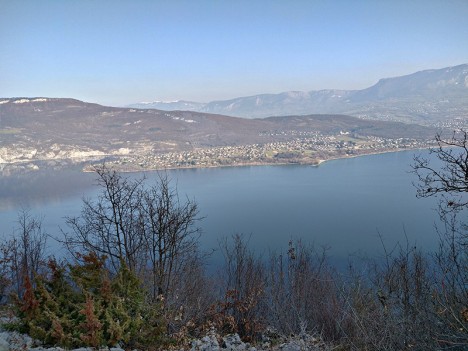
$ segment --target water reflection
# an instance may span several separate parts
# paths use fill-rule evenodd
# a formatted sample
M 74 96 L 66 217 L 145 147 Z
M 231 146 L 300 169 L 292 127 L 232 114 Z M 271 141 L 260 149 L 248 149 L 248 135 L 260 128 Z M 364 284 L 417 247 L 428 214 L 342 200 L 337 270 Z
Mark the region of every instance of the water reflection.
M 405 241 L 407 235 L 410 241 L 429 249 L 434 248 L 437 241 L 433 225 L 436 219 L 434 199 L 416 199 L 412 182 L 416 179 L 409 173 L 413 152 L 402 152 L 326 162 L 319 167 L 303 166 L 278 166 L 175 170 L 167 172 L 177 186 L 182 200 L 185 195 L 198 201 L 201 216 L 206 218 L 200 223 L 203 231 L 202 246 L 209 249 L 218 247 L 218 238 L 238 233 L 251 234 L 250 244 L 259 252 L 284 249 L 291 238 L 301 238 L 308 243 L 330 247 L 329 253 L 337 260 L 342 260 L 357 252 L 372 253 L 381 250 L 380 233 L 387 244 L 391 246 L 397 241 Z M 59 227 L 64 228 L 64 217 L 79 215 L 82 196 L 96 196 L 95 175 L 82 173 L 77 169 L 63 171 L 39 171 L 14 177 L 1 177 L 0 182 L 0 233 L 10 233 L 20 206 L 30 207 L 34 214 L 44 214 L 44 228 L 50 233 L 60 233 Z M 155 181 L 156 174 L 149 171 L 146 175 L 149 182 Z
M 41 207 L 41 205 L 59 203 L 68 198 L 73 197 L 80 196 L 92 187 L 95 182 L 95 175 L 88 173 L 81 173 L 79 168 L 72 168 L 74 169 L 58 170 L 42 169 L 26 172 L 16 172 L 8 176 L 3 174 L 0 178 L 0 211 L 16 209 L 20 207 L 35 208 Z

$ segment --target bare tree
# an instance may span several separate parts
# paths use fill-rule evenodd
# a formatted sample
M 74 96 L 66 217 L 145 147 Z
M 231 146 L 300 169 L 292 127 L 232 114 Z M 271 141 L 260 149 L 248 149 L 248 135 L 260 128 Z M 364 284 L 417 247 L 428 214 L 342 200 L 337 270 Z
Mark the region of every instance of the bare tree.
M 313 246 L 306 246 L 300 241 L 289 240 L 287 254 L 271 254 L 268 272 L 267 291 L 270 325 L 274 326 L 277 330 L 285 334 L 298 334 L 304 331 L 320 331 L 326 339 L 337 339 L 340 333 L 336 329 L 336 321 L 339 317 L 339 313 L 341 308 L 338 289 L 336 289 L 335 272 L 327 262 L 326 250 L 317 252 Z
M 157 183 L 152 186 L 146 186 L 144 178 L 132 180 L 103 165 L 95 169 L 102 190 L 96 201 L 84 198 L 81 216 L 68 218 L 67 223 L 72 232 L 65 234 L 65 243 L 71 252 L 82 251 L 91 251 L 108 257 L 115 272 L 123 261 L 134 272 L 144 279 L 150 289 L 152 298 L 156 299 L 158 295 L 166 295 L 170 289 L 174 276 L 183 269 L 191 256 L 198 254 L 198 240 L 200 232 L 195 223 L 199 220 L 197 203 L 188 199 L 182 203 L 179 199 L 176 189 L 171 187 L 170 181 L 166 175 L 160 175 Z
M 0 303 L 3 303 L 4 298 L 8 289 L 11 284 L 11 282 L 9 278 L 9 266 L 8 268 L 9 260 L 9 254 L 8 247 L 5 242 L 0 247 Z
M 142 227 L 143 231 L 144 248 L 151 268 L 152 286 L 152 296 L 154 300 L 158 295 L 164 295 L 169 289 L 175 275 L 180 275 L 189 260 L 197 255 L 200 230 L 196 225 L 198 219 L 198 206 L 193 200 L 187 199 L 185 203 L 181 203 L 176 188 L 171 188 L 168 176 L 159 174 L 159 182 L 142 193 L 141 208 L 143 219 Z
M 6 290 L 8 282 L 12 284 L 13 291 L 21 298 L 24 290 L 24 280 L 28 277 L 30 281 L 34 281 L 34 276 L 39 273 L 45 265 L 46 261 L 45 253 L 47 240 L 47 235 L 42 229 L 42 219 L 31 215 L 28 211 L 23 209 L 19 213 L 17 222 L 19 226 L 14 231 L 11 238 L 0 245 L 0 261 L 3 267 L 2 268 L 4 274 L 2 278 L 3 283 L 2 294 Z
M 237 234 L 232 236 L 231 241 L 226 238 L 220 243 L 221 254 L 223 254 L 225 264 L 220 272 L 221 278 L 222 299 L 217 306 L 217 314 L 214 319 L 217 320 L 218 327 L 225 332 L 237 332 L 243 339 L 252 340 L 261 329 L 264 319 L 262 312 L 262 301 L 264 297 L 265 281 L 265 269 L 260 258 L 255 256 L 253 252 L 248 248 L 248 241 L 244 235 Z
M 139 261 L 143 255 L 142 216 L 141 208 L 142 184 L 143 180 L 131 180 L 123 177 L 117 172 L 104 165 L 94 168 L 98 176 L 97 181 L 101 191 L 96 201 L 89 199 L 84 199 L 80 217 L 69 217 L 65 220 L 72 233 L 65 233 L 65 244 L 73 255 L 78 251 L 88 252 L 92 251 L 108 257 L 114 271 L 118 271 L 122 260 L 135 273 L 141 266 Z
M 436 156 L 436 161 L 420 156 L 414 156 L 413 172 L 417 175 L 419 181 L 415 185 L 418 197 L 427 197 L 440 195 L 445 209 L 452 209 L 456 210 L 467 207 L 468 203 L 468 199 L 466 195 L 468 194 L 468 132 L 462 130 L 460 131 L 454 131 L 450 138 L 444 139 L 440 133 L 436 135 L 437 148 L 428 149 L 430 154 Z
M 414 157 L 413 172 L 418 176 L 419 182 L 416 186 L 418 197 L 426 197 L 435 196 L 439 198 L 439 214 L 443 225 L 438 227 L 440 247 L 436 255 L 436 270 L 435 275 L 437 282 L 434 297 L 437 304 L 437 314 L 439 326 L 437 336 L 439 344 L 449 347 L 468 347 L 468 281 L 468 229 L 466 219 L 468 208 L 468 131 L 461 130 L 452 134 L 450 138 L 443 139 L 441 135 L 436 136 L 438 147 L 430 150 L 430 154 L 437 157 L 431 160 L 420 156 Z

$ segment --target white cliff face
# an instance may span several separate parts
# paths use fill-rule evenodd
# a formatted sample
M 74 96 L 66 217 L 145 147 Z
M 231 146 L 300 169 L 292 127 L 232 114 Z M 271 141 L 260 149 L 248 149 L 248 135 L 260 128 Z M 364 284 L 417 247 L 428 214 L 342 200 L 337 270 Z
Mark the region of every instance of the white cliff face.
M 23 160 L 32 160 L 37 154 L 37 150 L 32 148 L 12 148 L 2 147 L 0 150 L 0 163 L 9 163 L 20 162 Z
M 75 148 L 65 145 L 54 144 L 47 148 L 41 149 L 26 147 L 15 145 L 12 147 L 0 147 L 0 164 L 6 164 L 27 162 L 69 159 L 73 161 L 85 161 L 90 158 L 103 157 L 109 155 L 109 154 L 102 151 L 84 148 Z M 115 154 L 126 154 L 131 153 L 129 149 L 125 150 L 120 150 Z

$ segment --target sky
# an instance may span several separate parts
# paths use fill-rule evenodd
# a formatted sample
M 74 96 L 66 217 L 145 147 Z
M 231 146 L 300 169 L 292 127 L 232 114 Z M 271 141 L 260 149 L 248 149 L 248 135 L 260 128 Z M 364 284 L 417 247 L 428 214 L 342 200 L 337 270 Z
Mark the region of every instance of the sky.
M 305 91 L 327 89 L 362 89 L 373 85 L 381 78 L 399 76 L 426 69 L 440 68 L 468 63 L 468 0 L 307 0 L 211 0 L 166 0 L 0 0 L 0 97 L 70 97 L 106 105 L 121 106 L 135 102 L 187 100 L 205 102 L 266 93 L 276 93 L 293 90 Z

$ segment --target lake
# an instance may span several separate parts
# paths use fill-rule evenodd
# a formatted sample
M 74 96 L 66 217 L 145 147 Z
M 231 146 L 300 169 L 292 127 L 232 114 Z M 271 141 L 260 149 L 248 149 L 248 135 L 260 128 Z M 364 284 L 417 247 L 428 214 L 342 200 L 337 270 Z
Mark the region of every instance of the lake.
M 362 255 L 377 256 L 383 252 L 379 232 L 388 248 L 399 241 L 417 245 L 427 250 L 433 250 L 438 243 L 433 223 L 437 220 L 435 199 L 417 199 L 412 182 L 416 181 L 415 175 L 410 173 L 414 153 L 425 153 L 425 151 L 407 151 L 328 161 L 318 166 L 266 166 L 171 170 L 167 173 L 178 189 L 181 200 L 186 196 L 198 202 L 201 216 L 205 217 L 200 223 L 203 233 L 200 241 L 205 249 L 218 248 L 218 239 L 238 233 L 243 233 L 250 237 L 250 247 L 261 253 L 266 253 L 270 250 L 286 250 L 290 238 L 301 239 L 318 247 L 328 247 L 331 258 L 337 262 L 343 262 L 351 255 Z M 17 176 L 0 178 L 0 235 L 9 235 L 15 226 L 18 211 L 23 207 L 30 209 L 32 214 L 43 216 L 44 230 L 53 235 L 59 235 L 61 229 L 66 229 L 64 217 L 79 215 L 82 197 L 96 197 L 95 175 L 74 169 L 57 171 L 40 170 L 36 172 Z M 155 172 L 146 172 L 148 182 L 155 181 Z M 50 243 L 55 252 L 58 244 Z

